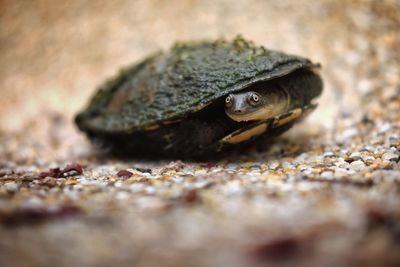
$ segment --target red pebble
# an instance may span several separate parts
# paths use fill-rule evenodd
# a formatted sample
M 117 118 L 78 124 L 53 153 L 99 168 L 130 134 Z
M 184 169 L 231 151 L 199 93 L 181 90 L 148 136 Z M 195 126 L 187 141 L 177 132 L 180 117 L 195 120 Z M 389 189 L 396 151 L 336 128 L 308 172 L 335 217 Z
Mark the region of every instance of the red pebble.
M 79 175 L 81 175 L 83 173 L 83 169 L 81 165 L 77 164 L 68 164 L 63 170 L 62 168 L 62 173 L 64 174 L 69 172 L 74 171 Z
M 117 174 L 118 177 L 123 177 L 128 178 L 132 176 L 134 174 L 129 171 L 125 170 L 120 170 Z
M 51 177 L 58 178 L 62 177 L 63 172 L 59 169 L 61 168 L 54 168 L 50 169 L 51 170 L 44 172 L 42 172 L 38 175 L 42 178 L 47 177 Z
M 73 171 L 77 173 L 73 174 L 68 175 L 70 176 L 76 175 L 80 175 L 83 173 L 83 169 L 81 165 L 77 164 L 68 164 L 65 168 L 62 169 L 58 168 L 53 168 L 48 171 L 42 172 L 39 175 L 39 177 L 43 178 L 47 177 L 60 178 L 65 176 L 65 174 L 66 174 Z

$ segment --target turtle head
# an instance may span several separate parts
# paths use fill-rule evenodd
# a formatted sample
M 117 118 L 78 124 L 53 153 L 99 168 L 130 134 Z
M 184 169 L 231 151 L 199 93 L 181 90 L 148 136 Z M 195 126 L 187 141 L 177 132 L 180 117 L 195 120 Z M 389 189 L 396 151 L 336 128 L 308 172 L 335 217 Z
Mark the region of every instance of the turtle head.
M 229 94 L 225 99 L 225 112 L 232 120 L 240 122 L 245 121 L 250 121 L 263 120 L 276 115 L 284 111 L 287 107 L 288 99 L 284 95 L 269 91 L 258 90 L 256 91 L 251 91 L 241 92 L 233 94 Z

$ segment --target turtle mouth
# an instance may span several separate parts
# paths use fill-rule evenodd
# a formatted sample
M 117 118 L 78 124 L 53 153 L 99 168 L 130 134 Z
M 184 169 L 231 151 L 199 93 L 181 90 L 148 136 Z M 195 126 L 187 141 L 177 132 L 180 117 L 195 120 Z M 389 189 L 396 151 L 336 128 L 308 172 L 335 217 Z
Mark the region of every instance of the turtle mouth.
M 229 118 L 230 118 L 235 121 L 239 122 L 256 121 L 264 120 L 274 116 L 280 113 L 283 110 L 276 108 L 274 108 L 270 106 L 267 106 L 252 112 L 242 113 L 233 113 L 229 111 L 231 110 L 225 110 L 225 112 Z

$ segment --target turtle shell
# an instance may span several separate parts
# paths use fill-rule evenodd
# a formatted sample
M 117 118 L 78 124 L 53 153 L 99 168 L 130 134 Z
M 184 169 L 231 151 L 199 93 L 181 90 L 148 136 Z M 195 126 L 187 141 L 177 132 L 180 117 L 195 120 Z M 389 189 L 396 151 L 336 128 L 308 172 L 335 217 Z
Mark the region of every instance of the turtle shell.
M 84 131 L 93 139 L 99 140 L 116 150 L 126 148 L 126 144 L 130 145 L 129 151 L 146 151 L 147 154 L 190 155 L 195 151 L 208 151 L 211 144 L 199 144 L 195 139 L 193 145 L 186 145 L 191 148 L 178 148 L 175 143 L 184 144 L 176 139 L 182 136 L 190 137 L 191 132 L 187 132 L 188 126 L 182 126 L 182 121 L 187 121 L 199 114 L 207 119 L 215 115 L 216 109 L 211 107 L 226 95 L 243 90 L 255 84 L 272 80 L 281 79 L 300 70 L 307 70 L 315 81 L 311 81 L 314 85 L 296 89 L 292 97 L 301 96 L 298 106 L 305 106 L 314 97 L 320 94 L 322 87 L 322 83 L 318 75 L 313 70 L 317 66 L 307 59 L 259 47 L 237 36 L 233 41 L 218 40 L 213 42 L 200 42 L 178 43 L 167 53 L 157 52 L 141 62 L 124 69 L 114 78 L 110 80 L 100 87 L 92 99 L 88 107 L 76 116 L 76 122 L 79 128 Z M 195 128 L 205 120 L 193 121 L 189 123 Z M 213 132 L 212 128 L 206 129 L 200 127 L 197 131 L 204 132 Z M 237 131 L 242 127 L 235 127 L 233 132 Z M 139 144 L 147 144 L 142 149 Z M 209 112 L 202 112 L 209 109 Z

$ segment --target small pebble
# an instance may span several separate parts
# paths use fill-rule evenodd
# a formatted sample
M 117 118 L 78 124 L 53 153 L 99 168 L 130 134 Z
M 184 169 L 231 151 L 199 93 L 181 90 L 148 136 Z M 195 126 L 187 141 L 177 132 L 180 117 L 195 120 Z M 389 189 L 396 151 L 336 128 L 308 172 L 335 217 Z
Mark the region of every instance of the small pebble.
M 323 155 L 325 158 L 330 157 L 335 157 L 335 154 L 331 151 L 327 151 L 329 152 L 325 152 Z
M 337 178 L 342 178 L 348 176 L 349 176 L 355 173 L 356 172 L 345 169 L 341 168 L 336 168 L 335 170 L 334 177 Z
M 385 123 L 381 125 L 379 125 L 378 132 L 382 134 L 390 130 L 392 126 L 390 123 Z
M 147 173 L 151 174 L 152 172 L 152 170 L 148 168 L 134 168 L 135 170 L 140 172 L 143 173 Z
M 355 160 L 357 161 L 354 161 L 350 164 L 352 168 L 356 171 L 360 171 L 364 169 L 366 166 L 364 162 L 360 160 Z
M 17 183 L 13 182 L 8 182 L 4 184 L 4 188 L 8 191 L 11 192 L 15 192 L 17 191 L 19 187 Z
M 120 170 L 117 174 L 118 177 L 122 177 L 127 178 L 131 177 L 133 174 L 132 172 L 125 170 Z
M 284 162 L 282 165 L 283 168 L 288 169 L 295 169 L 294 165 L 288 162 Z
M 305 175 L 311 175 L 313 173 L 311 168 L 305 168 L 307 169 L 303 169 L 301 172 Z
M 393 136 L 389 137 L 389 142 L 391 146 L 400 146 L 400 136 Z
M 352 166 L 347 162 L 345 161 L 341 161 L 334 164 L 336 165 L 336 166 L 340 168 L 347 169 L 348 169 Z
M 36 197 L 30 197 L 21 204 L 21 208 L 31 209 L 43 207 L 44 203 L 40 198 Z
M 358 130 L 355 128 L 349 128 L 344 130 L 341 136 L 341 138 L 343 141 L 347 141 L 358 134 Z
M 116 194 L 116 199 L 120 200 L 124 200 L 128 199 L 130 195 L 129 193 L 124 191 L 121 191 Z
M 353 152 L 349 157 L 349 160 L 350 158 L 352 162 L 353 161 L 362 160 L 361 153 L 357 152 Z
M 363 158 L 363 161 L 368 164 L 371 164 L 376 160 L 375 157 L 371 156 L 367 156 Z
M 391 152 L 388 152 L 384 154 L 383 153 L 382 160 L 387 161 L 393 161 L 397 162 L 399 159 L 399 155 L 395 154 Z
M 333 172 L 331 171 L 325 171 L 321 173 L 320 177 L 324 179 L 333 179 Z
M 270 169 L 275 170 L 279 167 L 279 162 L 278 161 L 274 161 L 270 163 L 269 166 Z
M 84 174 L 83 173 L 83 169 L 81 165 L 79 164 L 73 163 L 75 164 L 69 164 L 66 166 L 61 170 L 63 174 L 66 174 L 70 172 L 74 172 L 78 175 Z
M 360 151 L 374 152 L 375 150 L 376 149 L 372 146 L 366 146 Z

